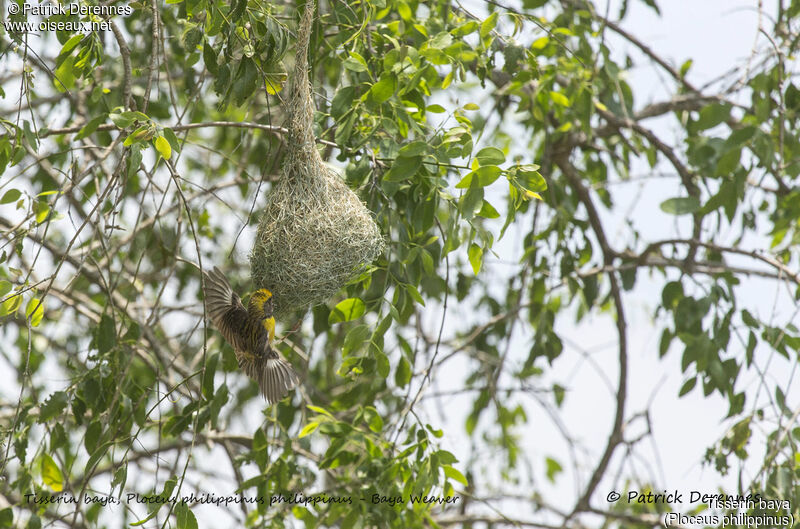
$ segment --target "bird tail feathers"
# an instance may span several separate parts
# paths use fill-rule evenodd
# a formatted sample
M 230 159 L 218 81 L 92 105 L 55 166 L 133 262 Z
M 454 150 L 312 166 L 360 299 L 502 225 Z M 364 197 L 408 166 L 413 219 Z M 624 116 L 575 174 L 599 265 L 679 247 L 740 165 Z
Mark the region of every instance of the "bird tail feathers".
M 259 385 L 261 392 L 270 404 L 275 404 L 286 396 L 299 382 L 299 377 L 290 364 L 274 351 L 270 351 L 265 355 L 250 359 L 244 358 L 240 359 L 240 368 Z

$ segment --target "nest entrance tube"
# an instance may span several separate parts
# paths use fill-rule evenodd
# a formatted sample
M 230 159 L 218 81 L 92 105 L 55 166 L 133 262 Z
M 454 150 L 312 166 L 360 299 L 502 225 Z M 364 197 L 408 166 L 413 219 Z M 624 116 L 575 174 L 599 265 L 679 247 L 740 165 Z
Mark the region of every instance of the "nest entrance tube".
M 313 129 L 314 104 L 311 96 L 307 58 L 314 13 L 314 1 L 310 0 L 307 4 L 299 25 L 291 96 L 287 104 L 288 124 L 287 151 L 280 176 L 269 194 L 260 218 L 256 239 L 250 257 L 252 278 L 257 288 L 267 288 L 274 294 L 276 314 L 280 317 L 293 311 L 326 301 L 383 251 L 384 241 L 372 214 L 359 198 L 332 169 L 326 166 L 317 150 Z

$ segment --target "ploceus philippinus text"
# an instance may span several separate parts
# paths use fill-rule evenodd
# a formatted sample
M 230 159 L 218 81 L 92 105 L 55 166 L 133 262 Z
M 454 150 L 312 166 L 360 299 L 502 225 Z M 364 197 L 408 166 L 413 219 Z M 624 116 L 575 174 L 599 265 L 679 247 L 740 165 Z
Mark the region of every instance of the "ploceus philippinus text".
M 247 375 L 257 382 L 264 397 L 273 404 L 285 397 L 297 384 L 300 378 L 291 366 L 273 347 L 275 324 L 272 293 L 266 289 L 256 290 L 250 297 L 247 309 L 242 303 L 241 299 L 232 289 L 227 279 L 217 266 L 211 272 L 206 271 L 205 297 L 208 311 L 214 324 L 234 350 L 240 367 Z

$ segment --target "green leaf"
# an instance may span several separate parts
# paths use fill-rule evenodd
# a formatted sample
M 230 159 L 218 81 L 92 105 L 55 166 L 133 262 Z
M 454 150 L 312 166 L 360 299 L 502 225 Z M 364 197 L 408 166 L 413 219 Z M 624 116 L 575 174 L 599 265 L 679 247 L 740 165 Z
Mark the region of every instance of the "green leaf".
M 398 363 L 395 373 L 395 384 L 399 387 L 405 387 L 409 382 L 411 378 L 411 368 L 409 363 L 405 357 L 401 357 Z
M 497 23 L 498 14 L 496 10 L 485 20 L 481 23 L 480 28 L 480 37 L 484 40 L 488 36 L 495 27 Z
M 53 459 L 47 454 L 43 454 L 41 462 L 41 475 L 43 483 L 53 491 L 56 492 L 61 492 L 63 489 L 63 475 L 60 469 Z
M 398 157 L 412 157 L 424 154 L 428 151 L 430 147 L 428 143 L 424 141 L 415 141 L 406 145 L 400 149 L 398 153 Z
M 119 113 L 113 112 L 108 116 L 116 126 L 121 129 L 124 129 L 128 127 L 134 122 L 136 118 L 128 113 Z
M 169 160 L 171 158 L 172 150 L 170 144 L 164 136 L 158 136 L 154 141 L 155 148 L 161 155 L 165 160 Z
M 445 77 L 442 82 L 441 87 L 443 90 L 448 88 L 450 84 L 451 84 L 454 77 L 452 71 L 445 76 Z
M 548 480 L 552 483 L 554 483 L 557 476 L 563 469 L 559 462 L 547 456 L 546 460 L 546 473 Z
M 21 192 L 17 189 L 10 189 L 5 192 L 0 200 L 0 204 L 6 204 L 15 202 L 21 197 Z
M 127 479 L 127 466 L 120 466 L 115 472 L 111 484 L 112 489 L 117 486 L 119 486 L 120 490 L 124 490 Z
M 566 107 L 570 107 L 570 101 L 566 96 L 559 92 L 554 91 L 550 91 L 549 94 L 552 101 L 557 104 Z
M 437 114 L 446 112 L 445 108 L 438 104 L 433 104 L 426 107 L 426 111 Z
M 467 35 L 476 31 L 479 27 L 478 23 L 474 20 L 470 20 L 453 30 L 451 30 L 451 34 L 455 37 L 459 38 Z
M 345 356 L 351 355 L 360 349 L 369 338 L 371 333 L 370 327 L 366 325 L 357 325 L 350 329 L 345 336 L 342 347 L 342 354 Z
M 678 197 L 674 198 L 668 199 L 660 204 L 660 209 L 666 213 L 674 215 L 682 215 L 694 213 L 699 210 L 701 206 L 699 200 L 694 197 Z
M 166 139 L 171 147 L 172 151 L 176 152 L 180 152 L 180 141 L 177 137 L 174 132 L 171 128 L 164 128 L 163 132 Z
M 695 130 L 704 130 L 709 129 L 729 119 L 732 106 L 727 103 L 723 104 L 713 104 L 705 106 L 701 109 L 698 119 L 691 127 Z
M 365 59 L 359 54 L 355 52 L 349 52 L 349 57 L 342 63 L 345 68 L 352 71 L 359 72 L 368 72 L 369 68 Z
M 235 74 L 231 90 L 234 99 L 234 103 L 239 107 L 250 97 L 256 92 L 258 79 L 258 68 L 253 60 L 248 57 L 244 57 L 240 62 Z
M 128 147 L 139 141 L 145 141 L 152 138 L 155 133 L 150 126 L 146 125 L 142 125 L 136 129 L 130 134 L 127 136 L 123 142 L 123 146 Z
M 379 375 L 383 378 L 387 378 L 390 372 L 390 366 L 388 358 L 383 352 L 376 350 L 373 353 L 375 357 L 376 361 L 376 367 Z
M 12 284 L 8 281 L 4 280 L 0 280 L 0 298 L 4 298 L 11 290 L 12 288 Z
M 239 21 L 244 13 L 247 6 L 247 0 L 236 0 L 233 2 L 231 2 L 231 9 L 228 15 L 229 18 L 234 21 Z
M 662 291 L 662 303 L 664 307 L 671 310 L 676 308 L 681 299 L 684 297 L 684 293 L 682 283 L 677 281 L 669 281 L 664 287 Z
M 517 216 L 517 208 L 509 207 L 506 212 L 506 220 L 503 224 L 503 226 L 500 230 L 500 234 L 497 240 L 502 239 L 505 235 L 506 231 L 511 224 Z M 528 192 L 532 194 L 536 194 L 537 193 Z M 512 190 L 515 188 L 511 188 Z
M 206 399 L 213 399 L 214 382 L 214 378 L 220 355 L 217 351 L 207 358 L 206 364 L 203 376 L 202 389 L 203 394 Z
M 413 14 L 411 9 L 406 2 L 401 1 L 397 5 L 397 9 L 398 13 L 403 20 L 408 21 L 412 20 Z
M 371 406 L 367 406 L 364 410 L 365 414 L 365 418 L 369 428 L 375 433 L 379 433 L 383 430 L 384 422 L 381 416 L 380 416 L 375 408 Z
M 423 268 L 426 274 L 430 275 L 434 275 L 435 271 L 435 266 L 433 258 L 429 251 L 421 247 L 419 254 L 423 264 Z
M 493 147 L 487 147 L 482 149 L 477 153 L 476 158 L 481 166 L 494 165 L 498 165 L 504 163 L 506 159 L 504 153 L 500 149 Z
M 254 432 L 253 437 L 251 450 L 255 457 L 256 461 L 259 465 L 266 462 L 266 452 L 268 448 L 268 444 L 264 430 L 260 427 Z
M 65 92 L 74 88 L 76 83 L 75 74 L 75 56 L 68 56 L 56 69 L 52 78 L 54 87 L 61 93 Z
M 217 54 L 209 42 L 205 40 L 203 47 L 203 59 L 206 67 L 212 75 L 216 76 L 218 72 Z M 169 3 L 169 0 L 166 2 Z
M 44 424 L 62 413 L 68 403 L 68 396 L 66 392 L 62 391 L 56 391 L 48 397 L 46 401 L 40 406 L 38 422 Z
M 319 427 L 319 423 L 315 421 L 309 423 L 302 429 L 298 435 L 298 438 L 304 438 L 312 433 Z
M 416 302 L 424 306 L 425 305 L 424 300 L 415 286 L 410 284 L 405 284 L 404 287 L 406 291 Z
M 331 115 L 338 121 L 353 110 L 353 104 L 356 94 L 355 86 L 347 86 L 339 89 L 333 98 L 330 109 Z
M 364 302 L 358 298 L 347 298 L 336 305 L 329 315 L 329 324 L 333 324 L 347 321 L 351 321 L 360 317 L 365 313 L 366 309 Z
M 455 455 L 450 452 L 446 450 L 437 450 L 434 454 L 438 461 L 439 465 L 451 465 L 459 461 L 455 456 Z M 441 438 L 443 435 L 443 431 L 434 429 L 430 424 L 426 424 L 426 428 L 437 438 Z
M 438 50 L 443 50 L 451 45 L 453 40 L 451 34 L 443 31 L 438 34 L 428 41 L 428 47 Z
M 56 59 L 56 64 L 60 64 L 80 42 L 83 39 L 84 35 L 79 33 L 74 35 L 69 39 L 65 42 Z
M 77 141 L 86 137 L 95 132 L 98 127 L 106 121 L 107 117 L 104 113 L 90 120 L 87 124 L 83 126 L 73 139 L 73 141 Z
M 566 393 L 566 388 L 558 384 L 554 384 L 552 387 L 553 395 L 556 403 L 558 407 L 562 406 Z
M 335 418 L 334 417 L 330 412 L 323 408 L 318 406 L 312 405 L 307 405 L 308 409 L 315 412 L 326 416 L 331 418 Z
M 697 377 L 692 377 L 685 382 L 682 386 L 679 392 L 679 397 L 683 396 L 690 392 L 695 386 L 697 382 Z
M 351 71 L 360 72 L 367 72 L 368 68 L 355 59 L 350 57 L 343 61 L 342 66 L 346 69 Z
M 32 297 L 29 301 L 26 307 L 26 318 L 30 318 L 31 324 L 33 327 L 37 327 L 40 323 L 42 319 L 44 311 L 44 302 L 38 298 Z
M 550 42 L 550 38 L 545 35 L 534 40 L 530 47 L 535 50 L 541 50 L 545 48 Z
M 734 148 L 721 156 L 718 161 L 714 173 L 717 176 L 727 176 L 732 174 L 736 170 L 740 163 L 741 155 L 741 148 Z
M 15 313 L 21 305 L 22 301 L 22 296 L 19 294 L 15 294 L 10 297 L 0 305 L 0 316 L 4 316 Z
M 741 147 L 747 143 L 755 136 L 759 129 L 753 125 L 735 129 L 725 141 L 725 147 L 730 149 L 731 148 Z
M 23 123 L 22 131 L 25 136 L 25 140 L 31 147 L 35 152 L 39 146 L 39 138 L 37 137 L 35 132 L 31 129 L 31 125 L 30 121 L 25 120 Z
M 455 187 L 461 189 L 470 188 L 485 187 L 497 180 L 502 173 L 502 169 L 493 165 L 488 165 L 486 166 L 480 167 L 475 171 L 473 171 L 466 175 Z
M 193 24 L 190 24 L 182 34 L 182 40 L 186 53 L 194 53 L 198 48 L 203 36 L 203 30 Z
M 133 527 L 137 527 L 143 525 L 151 519 L 155 517 L 157 514 L 157 510 L 152 511 L 148 516 L 143 519 L 136 522 L 132 522 L 130 525 Z
M 467 221 L 471 219 L 476 213 L 482 209 L 483 203 L 484 192 L 483 188 L 469 188 L 467 191 L 459 201 L 459 210 Z
M 95 338 L 95 344 L 100 354 L 104 353 L 112 349 L 116 343 L 116 331 L 114 323 L 110 316 L 104 313 L 97 328 Z
M 412 157 L 400 157 L 396 158 L 391 167 L 384 175 L 385 180 L 394 182 L 406 180 L 412 177 L 416 174 L 422 163 L 422 156 L 414 156 Z
M 793 83 L 789 83 L 786 89 L 784 98 L 786 107 L 795 111 L 800 110 L 800 91 Z
M 396 78 L 392 75 L 383 75 L 380 80 L 371 87 L 369 93 L 374 101 L 379 104 L 385 102 L 393 96 L 396 89 Z
M 681 66 L 679 72 L 681 77 L 685 77 L 688 72 L 692 66 L 693 64 L 693 60 L 689 59 L 684 62 Z
M 525 189 L 532 192 L 537 193 L 547 190 L 547 182 L 538 170 L 540 166 L 533 164 L 527 164 L 525 165 L 519 165 L 513 168 L 512 175 L 518 180 L 520 185 Z
M 35 219 L 38 224 L 43 223 L 47 218 L 50 211 L 50 205 L 45 201 L 40 200 L 36 202 L 35 207 L 36 212 Z
M 741 315 L 743 321 L 748 327 L 752 328 L 756 328 L 760 327 L 758 320 L 754 318 L 750 312 L 746 309 L 743 309 Z
M 450 465 L 442 465 L 442 468 L 446 477 L 451 479 L 460 483 L 465 487 L 469 486 L 468 482 L 464 475 L 458 470 Z
M 500 214 L 497 211 L 488 201 L 484 200 L 481 209 L 477 214 L 479 216 L 490 219 L 499 218 Z
M 178 529 L 198 529 L 198 523 L 195 516 L 189 507 L 183 502 L 176 504 L 174 511 L 176 516 L 176 525 Z
M 8 507 L 0 510 L 0 527 L 13 527 L 13 513 L 12 508 Z
M 130 151 L 130 155 L 128 158 L 128 163 L 127 176 L 130 178 L 138 172 L 142 159 L 142 152 L 138 145 L 133 147 Z
M 102 426 L 99 420 L 95 420 L 87 427 L 84 439 L 84 446 L 87 452 L 91 454 L 96 451 L 102 432 Z
M 479 273 L 481 268 L 483 251 L 481 247 L 474 243 L 471 243 L 468 251 L 468 255 L 469 261 L 476 276 Z

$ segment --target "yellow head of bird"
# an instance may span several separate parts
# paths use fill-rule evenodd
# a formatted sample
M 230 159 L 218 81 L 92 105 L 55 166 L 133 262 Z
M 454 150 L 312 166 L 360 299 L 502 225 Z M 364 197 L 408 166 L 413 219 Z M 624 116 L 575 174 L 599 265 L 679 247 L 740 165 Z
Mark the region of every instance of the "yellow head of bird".
M 258 289 L 250 297 L 248 310 L 251 314 L 259 317 L 262 319 L 268 318 L 273 316 L 273 297 L 271 292 L 266 289 Z

